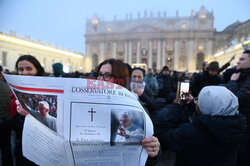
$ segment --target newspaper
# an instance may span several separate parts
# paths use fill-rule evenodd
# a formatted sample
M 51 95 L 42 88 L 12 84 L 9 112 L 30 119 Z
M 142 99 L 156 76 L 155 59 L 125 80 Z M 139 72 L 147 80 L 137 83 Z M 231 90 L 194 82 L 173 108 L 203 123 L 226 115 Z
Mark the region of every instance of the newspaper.
M 153 135 L 153 125 L 148 115 L 133 94 L 125 88 L 113 83 L 102 81 L 87 79 L 28 76 L 8 75 L 4 74 L 4 77 L 22 106 L 26 110 L 30 113 L 26 117 L 23 132 L 23 152 L 24 156 L 39 165 L 55 165 L 99 166 L 119 166 L 136 165 L 140 166 L 144 165 L 148 156 L 146 151 L 141 145 L 142 139 Z

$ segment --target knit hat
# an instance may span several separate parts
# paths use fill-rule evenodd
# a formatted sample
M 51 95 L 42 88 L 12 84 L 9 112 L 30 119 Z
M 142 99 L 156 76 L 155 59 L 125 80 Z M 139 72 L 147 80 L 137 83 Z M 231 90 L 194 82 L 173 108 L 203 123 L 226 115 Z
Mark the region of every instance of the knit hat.
M 216 61 L 214 61 L 210 63 L 208 67 L 208 71 L 219 71 L 219 63 Z
M 204 114 L 212 116 L 216 115 L 227 116 L 231 116 L 239 113 L 238 108 L 238 99 L 231 91 L 224 87 L 218 86 L 205 86 L 200 92 L 198 98 L 198 104 L 202 115 L 203 114 Z
M 164 66 L 162 69 L 162 71 L 169 70 L 168 66 Z
M 63 73 L 63 64 L 61 63 L 55 63 L 51 66 L 53 67 L 54 75 L 57 77 L 61 76 Z
M 153 74 L 153 72 L 152 68 L 149 68 L 148 70 L 148 74 Z

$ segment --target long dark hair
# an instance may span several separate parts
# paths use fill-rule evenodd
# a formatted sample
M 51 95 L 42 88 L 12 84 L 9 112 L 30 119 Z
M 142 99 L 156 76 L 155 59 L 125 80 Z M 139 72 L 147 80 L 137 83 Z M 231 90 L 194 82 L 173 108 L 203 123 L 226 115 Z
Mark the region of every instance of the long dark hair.
M 24 55 L 20 56 L 16 62 L 15 67 L 15 68 L 17 72 L 18 75 L 18 63 L 21 61 L 26 60 L 33 64 L 36 69 L 37 69 L 37 73 L 36 76 L 43 76 L 45 72 L 43 67 L 42 67 L 40 63 L 34 56 L 30 55 Z

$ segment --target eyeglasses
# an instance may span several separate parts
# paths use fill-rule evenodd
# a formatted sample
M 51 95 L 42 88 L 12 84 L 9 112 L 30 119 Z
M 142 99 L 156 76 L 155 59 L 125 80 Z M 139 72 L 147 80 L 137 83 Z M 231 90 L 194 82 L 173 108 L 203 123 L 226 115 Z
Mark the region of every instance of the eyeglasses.
M 194 103 L 197 104 L 198 102 L 198 97 L 195 97 L 194 99 Z
M 106 81 L 110 80 L 113 76 L 112 74 L 104 73 L 106 74 L 98 73 L 97 74 L 97 79 L 101 79 L 102 78 Z

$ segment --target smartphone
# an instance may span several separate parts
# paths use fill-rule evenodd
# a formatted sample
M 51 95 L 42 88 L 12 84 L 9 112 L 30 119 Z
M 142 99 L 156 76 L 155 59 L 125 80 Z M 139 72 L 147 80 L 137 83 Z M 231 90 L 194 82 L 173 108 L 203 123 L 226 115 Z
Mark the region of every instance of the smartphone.
M 184 102 L 187 102 L 188 100 L 189 90 L 190 84 L 187 82 L 181 82 L 180 85 L 180 100 Z
M 190 83 L 188 82 L 178 82 L 177 94 L 177 98 L 179 98 L 182 102 L 186 102 L 188 101 L 188 97 L 189 93 Z

